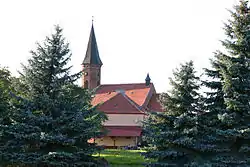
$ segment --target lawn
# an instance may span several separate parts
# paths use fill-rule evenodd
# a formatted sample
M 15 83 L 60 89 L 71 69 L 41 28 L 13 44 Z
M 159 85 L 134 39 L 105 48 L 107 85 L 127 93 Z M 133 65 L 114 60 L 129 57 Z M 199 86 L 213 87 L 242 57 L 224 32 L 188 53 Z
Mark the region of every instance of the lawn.
M 143 167 L 142 163 L 143 164 L 151 161 L 148 159 L 144 159 L 144 157 L 140 155 L 141 152 L 145 152 L 142 150 L 130 150 L 112 149 L 104 149 L 100 154 L 100 156 L 106 159 L 112 167 Z M 99 156 L 99 154 L 94 155 L 97 156 Z

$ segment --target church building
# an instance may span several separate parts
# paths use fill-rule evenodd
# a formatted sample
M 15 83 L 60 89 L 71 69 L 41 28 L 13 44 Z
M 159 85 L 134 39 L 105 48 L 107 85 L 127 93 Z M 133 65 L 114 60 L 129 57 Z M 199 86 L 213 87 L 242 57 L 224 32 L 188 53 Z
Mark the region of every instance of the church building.
M 115 148 L 125 146 L 135 146 L 140 143 L 141 133 L 142 133 L 141 122 L 143 120 L 147 117 L 146 112 L 152 111 L 156 111 L 161 112 L 162 110 L 161 106 L 157 99 L 160 94 L 157 94 L 154 86 L 150 78 L 148 73 L 146 77 L 145 82 L 139 83 L 117 84 L 101 84 L 101 68 L 103 64 L 100 58 L 95 35 L 93 24 L 92 25 L 86 53 L 85 57 L 82 63 L 82 68 L 83 72 L 82 79 L 82 87 L 90 89 L 95 89 L 95 95 L 91 102 L 93 106 L 99 105 L 98 110 L 102 111 L 108 116 L 108 120 L 104 123 L 104 127 L 107 131 L 107 135 L 101 138 L 95 139 L 93 140 L 99 145 L 103 145 L 107 147 L 111 147 Z

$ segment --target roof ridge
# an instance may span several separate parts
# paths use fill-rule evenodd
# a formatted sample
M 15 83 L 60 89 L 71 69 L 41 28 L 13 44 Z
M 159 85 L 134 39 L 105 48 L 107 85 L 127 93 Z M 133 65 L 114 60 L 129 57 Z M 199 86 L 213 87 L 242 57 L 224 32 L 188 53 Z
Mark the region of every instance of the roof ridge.
M 134 127 L 141 128 L 141 126 L 137 125 L 130 125 L 132 126 L 126 125 L 105 125 L 102 127 L 117 127 L 121 128 L 119 127 L 123 128 L 127 128 Z
M 120 85 L 138 85 L 141 84 L 139 85 L 144 84 L 146 87 L 145 83 L 118 83 L 116 84 L 100 84 L 103 86 L 107 86 Z M 150 85 L 152 84 L 154 83 L 150 83 Z

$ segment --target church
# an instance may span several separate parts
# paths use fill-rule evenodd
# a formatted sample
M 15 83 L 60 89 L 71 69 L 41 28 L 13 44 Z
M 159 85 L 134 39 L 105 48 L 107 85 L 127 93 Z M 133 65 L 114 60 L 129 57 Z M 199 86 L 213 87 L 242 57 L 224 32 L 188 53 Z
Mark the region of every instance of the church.
M 128 146 L 137 146 L 140 142 L 141 137 L 142 133 L 141 122 L 143 120 L 147 117 L 146 112 L 155 111 L 162 112 L 162 108 L 158 100 L 159 93 L 157 95 L 154 85 L 151 81 L 148 73 L 146 77 L 145 82 L 139 83 L 115 84 L 101 84 L 101 68 L 103 64 L 99 54 L 93 23 L 91 29 L 85 57 L 82 63 L 82 87 L 93 90 L 95 90 L 95 95 L 92 100 L 92 105 L 94 106 L 98 105 L 98 110 L 103 112 L 107 115 L 108 119 L 103 126 L 107 130 L 107 134 L 103 138 L 92 139 L 92 142 L 96 142 L 98 145 L 102 145 L 106 147 L 113 148 Z

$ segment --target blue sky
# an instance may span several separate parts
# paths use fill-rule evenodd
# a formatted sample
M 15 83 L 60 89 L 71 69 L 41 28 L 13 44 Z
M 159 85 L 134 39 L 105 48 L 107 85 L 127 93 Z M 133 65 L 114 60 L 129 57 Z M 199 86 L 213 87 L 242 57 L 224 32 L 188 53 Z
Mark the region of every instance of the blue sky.
M 172 76 L 172 70 L 180 65 L 178 64 L 193 59 L 197 70 L 200 74 L 203 67 L 209 67 L 209 58 L 213 58 L 213 52 L 221 47 L 219 40 L 224 39 L 223 24 L 230 16 L 227 9 L 232 9 L 232 6 L 238 2 L 237 0 L 130 0 L 32 0 L 10 0 L 6 1 L 0 1 L 0 44 L 1 48 L 0 61 L 0 66 L 8 66 L 14 76 L 20 68 L 20 63 L 26 63 L 28 58 L 32 55 L 28 52 L 36 48 L 35 43 L 43 41 L 45 37 L 51 33 L 53 29 L 53 25 L 58 24 L 64 28 L 64 35 L 68 41 L 73 54 L 71 64 L 75 72 L 81 70 L 81 63 L 85 55 L 88 40 L 91 26 L 91 20 L 94 15 L 94 25 L 100 56 L 103 63 L 101 84 L 130 83 L 143 83 L 148 72 L 158 92 L 162 92 L 169 89 L 169 82 L 168 78 Z

